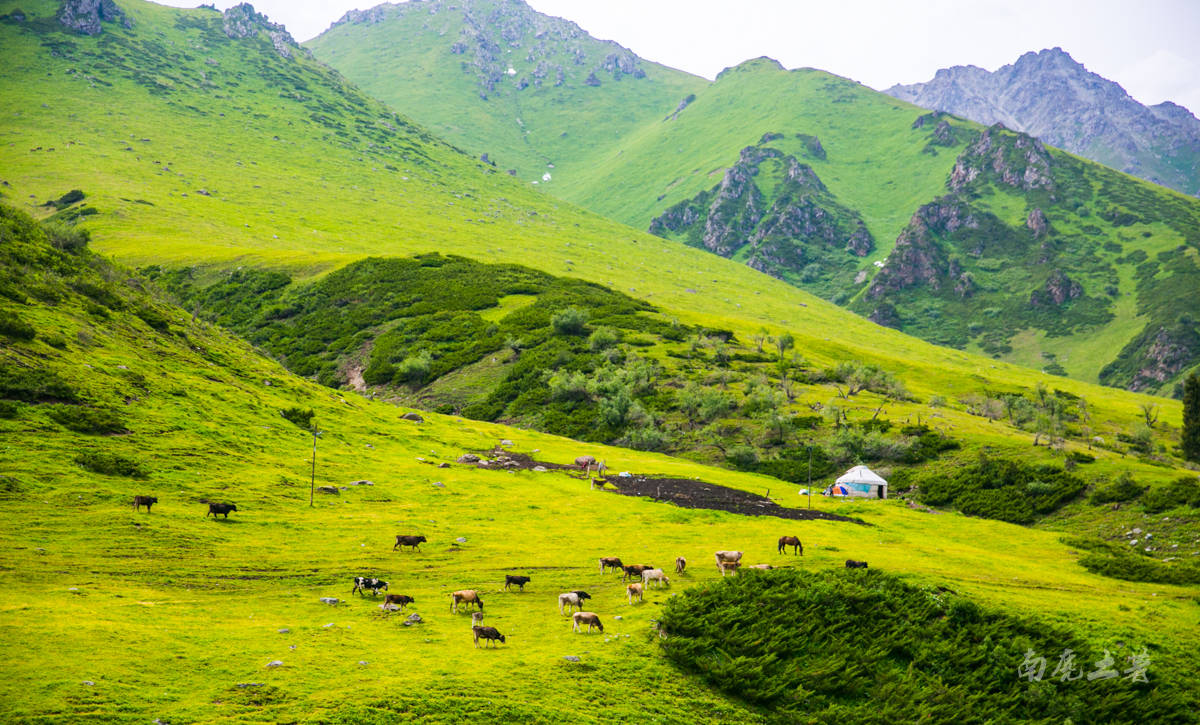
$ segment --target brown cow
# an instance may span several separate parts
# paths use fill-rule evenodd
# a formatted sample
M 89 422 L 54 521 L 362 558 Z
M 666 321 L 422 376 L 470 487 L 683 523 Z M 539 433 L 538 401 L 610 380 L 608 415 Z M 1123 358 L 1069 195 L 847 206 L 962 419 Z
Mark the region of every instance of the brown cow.
M 579 632 L 582 624 L 587 624 L 589 634 L 593 628 L 598 628 L 601 633 L 605 631 L 597 613 L 580 611 L 572 614 L 573 622 L 573 631 Z
M 685 557 L 677 557 L 675 564 L 676 564 L 676 570 L 677 574 L 682 574 L 686 567 L 687 563 Z
M 482 613 L 483 609 L 483 604 L 476 590 L 459 590 L 451 594 L 452 600 L 451 611 L 455 614 L 458 610 L 458 605 L 461 603 L 465 605 L 475 604 Z
M 644 591 L 643 584 L 639 583 L 631 583 L 627 585 L 627 595 L 629 604 L 632 604 L 634 598 L 636 597 L 640 602 L 644 601 Z
M 642 572 L 646 570 L 653 569 L 654 567 L 650 565 L 630 565 L 628 566 L 623 566 L 624 575 L 622 580 L 626 581 L 631 578 L 636 579 L 641 579 Z
M 396 543 L 394 544 L 393 551 L 402 546 L 409 546 L 413 550 L 419 550 L 419 544 L 428 541 L 424 535 L 396 535 Z
M 158 501 L 157 497 L 149 496 L 135 495 L 133 501 L 135 511 L 140 511 L 140 508 L 143 504 L 147 509 L 147 513 L 150 513 L 151 505 L 157 503 Z
M 400 609 L 404 609 L 407 605 L 415 602 L 414 598 L 410 596 L 401 594 L 387 594 L 385 597 L 384 605 L 397 605 Z
M 726 572 L 731 572 L 736 573 L 741 565 L 741 561 L 719 561 L 717 565 L 720 572 L 723 577 L 726 575 Z
M 781 536 L 778 541 L 778 553 L 785 553 L 786 547 L 791 546 L 794 554 L 803 555 L 803 547 L 799 538 L 794 536 Z
M 606 569 L 610 568 L 615 570 L 623 567 L 623 564 L 620 558 L 616 557 L 603 557 L 598 560 L 600 571 L 603 573 Z
M 493 627 L 485 626 L 473 625 L 472 628 L 474 639 L 475 647 L 478 648 L 478 642 L 481 638 L 485 640 L 485 648 L 488 642 L 495 643 L 495 642 L 506 643 L 506 637 Z

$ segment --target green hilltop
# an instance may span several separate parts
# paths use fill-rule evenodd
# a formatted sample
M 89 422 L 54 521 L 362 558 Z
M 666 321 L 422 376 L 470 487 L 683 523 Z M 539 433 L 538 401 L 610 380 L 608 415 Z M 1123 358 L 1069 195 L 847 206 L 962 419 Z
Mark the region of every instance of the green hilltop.
M 971 161 L 980 138 L 1011 145 L 1010 136 L 943 114 L 931 114 L 853 82 L 815 69 L 788 70 L 763 57 L 726 70 L 713 82 L 677 74 L 618 77 L 593 86 L 581 77 L 597 64 L 603 45 L 522 2 L 427 2 L 352 12 L 308 45 L 316 55 L 396 108 L 544 190 L 615 219 L 752 265 L 879 322 L 941 344 L 1092 382 L 1177 396 L 1179 383 L 1200 362 L 1200 335 L 1186 292 L 1200 281 L 1196 230 L 1200 229 L 1200 202 L 1053 149 L 1040 150 L 1051 185 L 1038 187 L 952 180 L 956 168 Z M 952 192 L 970 202 L 976 226 L 1000 241 L 989 250 L 962 236 L 936 240 L 939 271 L 914 268 L 907 248 L 892 255 L 899 240 L 910 241 L 922 210 Z M 819 195 L 778 195 L 777 173 L 744 163 L 750 149 L 769 149 L 809 166 L 823 191 Z M 482 71 L 455 51 L 460 36 L 475 39 L 467 48 L 497 48 L 515 74 L 497 78 L 487 99 L 464 90 Z M 526 85 L 521 79 L 545 62 L 556 62 L 576 48 L 597 49 L 561 84 Z M 882 266 L 914 279 L 901 289 L 874 281 Z M 554 166 L 548 180 L 526 160 L 532 147 Z M 515 117 L 541 119 L 523 130 L 519 142 L 509 141 Z M 627 112 L 611 124 L 601 116 L 615 106 Z M 687 96 L 663 79 L 688 79 Z M 860 221 L 874 244 L 862 245 Z M 569 27 L 571 34 L 543 32 L 550 27 Z M 628 67 L 653 66 L 633 56 Z M 1045 226 L 1031 235 L 1030 218 Z

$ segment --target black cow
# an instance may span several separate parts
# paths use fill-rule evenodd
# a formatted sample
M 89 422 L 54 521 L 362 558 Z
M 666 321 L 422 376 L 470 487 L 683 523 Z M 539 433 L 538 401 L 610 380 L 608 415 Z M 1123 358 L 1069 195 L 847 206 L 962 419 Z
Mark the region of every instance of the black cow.
M 505 589 L 509 589 L 511 585 L 517 585 L 523 593 L 524 584 L 531 582 L 531 578 L 527 576 L 511 575 L 506 575 Z
M 846 560 L 845 565 L 846 568 L 851 569 L 859 568 L 864 569 L 868 568 L 868 563 L 864 561 L 850 560 Z
M 476 625 L 471 627 L 473 629 L 475 647 L 478 647 L 478 642 L 481 638 L 494 644 L 497 640 L 502 643 L 506 642 L 505 636 L 501 634 L 498 630 L 493 627 L 487 626 L 480 626 Z
M 237 508 L 235 504 L 215 503 L 210 503 L 209 506 L 208 511 L 205 516 L 211 515 L 215 518 L 219 514 L 223 514 L 227 520 L 229 512 L 236 512 Z
M 150 512 L 152 504 L 156 504 L 158 501 L 157 497 L 148 496 L 134 495 L 133 504 L 135 508 L 135 511 L 139 511 L 140 507 L 144 505 L 147 509 L 147 513 Z
M 388 583 L 380 579 L 372 577 L 354 577 L 354 586 L 352 593 L 358 592 L 360 595 L 364 594 L 366 589 L 371 589 L 373 596 L 378 594 L 379 589 L 388 590 Z
M 419 544 L 427 541 L 426 537 L 422 535 L 396 535 L 396 543 L 394 544 L 393 551 L 402 546 L 408 546 L 415 550 L 419 550 Z

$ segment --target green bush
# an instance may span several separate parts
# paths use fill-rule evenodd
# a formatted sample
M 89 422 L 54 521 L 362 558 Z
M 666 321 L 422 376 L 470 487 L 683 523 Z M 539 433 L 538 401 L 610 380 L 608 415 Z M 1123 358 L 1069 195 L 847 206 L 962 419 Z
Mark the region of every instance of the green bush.
M 128 431 L 124 421 L 117 412 L 109 409 L 77 406 L 59 405 L 50 410 L 49 415 L 55 422 L 70 430 L 82 433 L 99 435 L 121 433 Z
M 1090 500 L 1094 504 L 1100 504 L 1131 501 L 1139 497 L 1146 491 L 1147 487 L 1136 483 L 1128 473 L 1124 473 L 1114 482 L 1106 486 L 1097 488 L 1093 493 Z
M 306 430 L 311 430 L 315 413 L 312 409 L 305 409 L 297 407 L 292 407 L 280 410 L 280 415 L 300 428 Z
M 14 419 L 18 417 L 20 413 L 21 405 L 14 401 L 0 400 L 0 419 Z
M 593 331 L 588 339 L 589 349 L 594 352 L 601 352 L 616 345 L 619 339 L 617 331 L 610 327 L 600 327 Z
M 33 339 L 36 335 L 35 329 L 14 312 L 7 310 L 0 310 L 0 334 L 12 339 L 28 341 Z
M 79 402 L 80 394 L 51 370 L 19 367 L 12 365 L 0 364 L 0 398 L 30 402 Z
M 551 327 L 556 334 L 563 335 L 580 335 L 584 334 L 589 317 L 588 312 L 573 307 L 569 307 L 553 314 L 551 318 Z
M 143 464 L 133 459 L 114 453 L 91 451 L 79 454 L 75 459 L 76 463 L 85 469 L 96 473 L 142 479 L 148 478 L 149 473 Z
M 422 351 L 416 355 L 406 358 L 397 366 L 393 381 L 398 384 L 407 384 L 413 387 L 420 387 L 428 379 L 433 362 L 432 357 L 428 351 Z
M 1151 683 L 1133 683 L 1129 679 L 1064 681 L 1048 675 L 1033 683 L 1018 674 L 1030 651 L 1053 662 L 1065 648 L 1075 651 L 1081 662 L 1097 661 L 1102 653 L 1077 634 L 1041 620 L 985 607 L 940 588 L 919 587 L 875 569 L 823 571 L 781 569 L 726 578 L 691 588 L 664 601 L 658 624 L 664 653 L 672 662 L 729 695 L 763 708 L 769 722 L 874 723 L 909 722 L 1186 722 L 1191 716 L 1190 696 L 1172 673 L 1151 672 Z
M 1160 513 L 1167 510 L 1185 505 L 1194 508 L 1200 508 L 1200 479 L 1185 476 L 1177 479 L 1171 483 L 1148 491 L 1143 497 L 1141 502 L 1144 509 L 1150 513 Z
M 1079 496 L 1087 486 L 1081 479 L 1053 466 L 1027 464 L 1016 460 L 982 457 L 977 464 L 958 468 L 952 475 L 929 476 L 920 482 L 922 500 L 927 504 L 937 506 L 954 505 L 964 514 L 1023 524 L 1032 523 L 1036 518 L 1050 513 Z

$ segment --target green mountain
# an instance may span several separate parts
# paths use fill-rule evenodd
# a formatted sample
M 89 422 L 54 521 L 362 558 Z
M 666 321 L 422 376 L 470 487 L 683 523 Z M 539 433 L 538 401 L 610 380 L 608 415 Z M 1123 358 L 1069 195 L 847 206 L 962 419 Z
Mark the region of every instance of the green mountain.
M 1044 375 L 888 330 L 741 263 L 619 224 L 550 197 L 443 142 L 309 58 L 252 8 L 179 10 L 126 1 L 0 3 L 0 133 L 0 401 L 0 512 L 5 516 L 0 642 L 9 663 L 0 693 L 9 720 L 53 722 L 325 721 L 338 722 L 675 719 L 762 722 L 797 713 L 762 687 L 778 667 L 753 639 L 753 687 L 726 690 L 704 682 L 725 657 L 677 658 L 659 611 L 674 591 L 721 586 L 709 558 L 716 549 L 744 549 L 746 562 L 805 568 L 813 591 L 846 592 L 939 624 L 939 656 L 1014 673 L 1032 650 L 1070 646 L 1093 663 L 1108 649 L 1124 670 L 1146 650 L 1148 683 L 1120 679 L 1099 694 L 1050 677 L 1034 691 L 1002 681 L 977 694 L 958 666 L 939 677 L 907 629 L 876 626 L 851 645 L 832 639 L 819 657 L 781 646 L 791 682 L 829 682 L 806 715 L 862 714 L 863 687 L 816 674 L 863 666 L 892 713 L 928 700 L 998 720 L 1050 698 L 1079 718 L 1184 720 L 1195 708 L 1195 477 L 1179 459 L 1179 402 Z M 840 229 L 873 224 L 822 166 L 811 140 L 793 136 L 759 143 L 763 201 L 789 197 Z M 891 478 L 893 500 L 877 501 L 790 498 L 808 472 L 818 490 L 847 464 L 864 461 Z M 692 564 L 634 604 L 616 575 L 595 569 L 598 556 L 667 566 L 680 555 Z M 477 589 L 505 644 L 476 651 L 465 613 L 450 614 L 449 591 Z M 575 634 L 554 607 L 557 592 L 589 590 L 605 634 Z M 353 576 L 378 576 L 417 601 L 394 614 L 351 592 Z M 590 486 L 570 464 L 584 453 L 632 475 Z M 835 573 L 849 557 L 892 573 L 858 586 Z M 804 558 L 777 552 L 783 532 L 804 537 Z M 421 551 L 393 551 L 395 535 L 425 534 Z M 744 581 L 791 583 L 797 580 L 747 568 Z M 502 589 L 507 573 L 533 576 L 523 592 Z M 228 519 L 205 516 L 211 502 L 237 504 Z M 157 497 L 152 513 L 133 511 L 133 495 Z M 632 478 L 642 496 L 617 495 Z
M 510 108 L 463 92 L 477 70 L 454 59 L 453 44 L 461 31 L 509 48 L 515 76 L 499 84 L 506 98 L 520 99 L 521 117 L 545 118 L 528 137 L 541 145 L 551 130 L 586 122 L 589 134 L 560 136 L 550 158 L 555 167 L 544 190 L 634 226 L 742 261 L 875 320 L 938 343 L 1093 382 L 1169 394 L 1200 360 L 1200 332 L 1183 290 L 1197 284 L 1196 229 L 1200 229 L 1200 203 L 1043 146 L 941 114 L 932 114 L 828 73 L 807 69 L 786 71 L 769 59 L 758 59 L 724 71 L 714 82 L 692 86 L 681 104 L 675 88 L 659 92 L 648 78 L 592 86 L 577 77 L 557 86 L 521 87 L 525 64 L 588 40 L 540 32 L 551 20 L 516 2 L 432 3 L 391 6 L 348 16 L 310 44 L 315 54 L 395 107 L 410 109 L 416 119 L 504 166 L 516 165 L 528 181 L 523 147 L 492 129 L 513 122 Z M 997 243 L 936 252 L 937 272 L 909 270 L 914 224 L 947 194 L 971 196 L 972 224 L 984 224 Z M 1037 156 L 1048 185 L 1015 184 L 978 177 L 982 155 L 1009 167 L 1005 150 L 980 149 L 996 141 L 1020 154 L 1015 138 Z M 814 195 L 779 184 L 788 157 L 812 170 Z M 606 125 L 593 113 L 615 107 L 631 109 L 619 124 Z M 1048 219 L 1046 229 L 1030 233 L 1028 221 Z M 415 88 L 422 73 L 439 80 Z M 976 174 L 969 179 L 954 176 L 959 167 Z M 470 19 L 487 16 L 497 22 L 483 25 Z M 457 112 L 459 102 L 473 109 L 467 116 Z M 771 157 L 761 174 L 758 156 Z M 895 276 L 914 279 L 897 286 Z M 1048 287 L 1065 286 L 1066 296 Z

